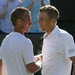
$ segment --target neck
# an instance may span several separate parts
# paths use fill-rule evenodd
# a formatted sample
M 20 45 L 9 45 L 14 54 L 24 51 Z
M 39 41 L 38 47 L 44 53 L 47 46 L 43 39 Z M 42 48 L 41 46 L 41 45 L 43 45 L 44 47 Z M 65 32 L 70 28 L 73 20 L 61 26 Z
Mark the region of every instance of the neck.
M 22 34 L 23 36 L 24 34 L 24 32 L 15 28 L 14 27 L 14 32 L 18 32 Z
M 55 26 L 48 28 L 46 31 L 47 34 L 50 34 L 53 30 L 55 27 Z

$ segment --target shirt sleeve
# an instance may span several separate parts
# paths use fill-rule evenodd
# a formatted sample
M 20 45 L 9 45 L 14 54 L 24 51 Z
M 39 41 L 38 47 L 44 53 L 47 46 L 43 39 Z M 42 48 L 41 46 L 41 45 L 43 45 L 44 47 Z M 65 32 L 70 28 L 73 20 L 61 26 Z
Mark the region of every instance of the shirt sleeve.
M 64 44 L 64 50 L 66 58 L 68 58 L 74 56 L 75 56 L 75 44 L 72 36 L 70 35 L 65 35 L 64 38 L 63 43 L 64 41 L 63 46 Z
M 23 0 L 23 7 L 27 7 L 26 8 L 31 4 L 31 0 Z
M 28 64 L 32 62 L 34 62 L 34 59 L 33 48 L 32 42 L 30 40 L 26 40 L 28 41 L 24 42 L 23 47 L 23 55 L 24 61 L 27 65 Z

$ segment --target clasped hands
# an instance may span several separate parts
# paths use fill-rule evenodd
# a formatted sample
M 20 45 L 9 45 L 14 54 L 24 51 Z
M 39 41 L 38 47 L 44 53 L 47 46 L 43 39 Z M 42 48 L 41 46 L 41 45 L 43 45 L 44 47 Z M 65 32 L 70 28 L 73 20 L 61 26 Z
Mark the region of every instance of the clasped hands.
M 35 62 L 41 61 L 42 64 L 43 57 L 42 54 L 40 54 L 35 56 L 34 57 Z

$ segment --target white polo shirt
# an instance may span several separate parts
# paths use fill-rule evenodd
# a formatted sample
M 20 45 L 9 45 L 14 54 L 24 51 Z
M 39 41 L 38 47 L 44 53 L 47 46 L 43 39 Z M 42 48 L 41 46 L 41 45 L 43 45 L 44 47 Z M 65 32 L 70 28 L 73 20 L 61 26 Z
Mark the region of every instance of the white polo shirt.
M 13 32 L 11 33 L 5 37 L 5 38 L 2 43 L 1 48 L 2 57 L 3 63 L 3 72 L 4 74 L 2 75 L 34 75 L 28 71 L 26 67 L 26 64 L 28 64 L 32 62 L 34 62 L 33 47 L 31 41 L 27 38 L 21 34 L 17 32 Z
M 60 27 L 59 29 L 57 25 L 52 32 L 51 32 L 47 37 L 45 33 L 45 35 L 44 38 L 45 36 L 43 43 L 42 53 L 43 55 L 43 62 L 42 75 L 70 75 L 71 71 L 71 67 L 72 63 L 69 57 L 75 56 L 75 45 L 73 39 L 71 35 L 65 31 L 60 29 Z

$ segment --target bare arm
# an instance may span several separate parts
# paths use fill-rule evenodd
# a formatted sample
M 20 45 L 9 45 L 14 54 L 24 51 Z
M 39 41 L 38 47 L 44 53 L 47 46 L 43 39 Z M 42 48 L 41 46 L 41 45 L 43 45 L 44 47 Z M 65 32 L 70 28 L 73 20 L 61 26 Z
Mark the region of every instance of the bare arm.
M 34 62 L 31 63 L 26 65 L 27 68 L 29 72 L 34 73 L 40 70 L 41 67 L 40 64 L 38 64 Z
M 2 60 L 0 58 L 0 75 L 3 75 L 2 63 Z
M 35 0 L 32 0 L 32 2 L 27 8 L 30 10 L 31 9 L 35 2 Z
M 75 64 L 75 56 L 71 57 L 70 56 L 71 61 Z
M 8 6 L 8 1 L 10 0 L 7 0 L 6 4 L 3 10 L 0 14 L 0 18 L 3 18 L 4 17 Z

